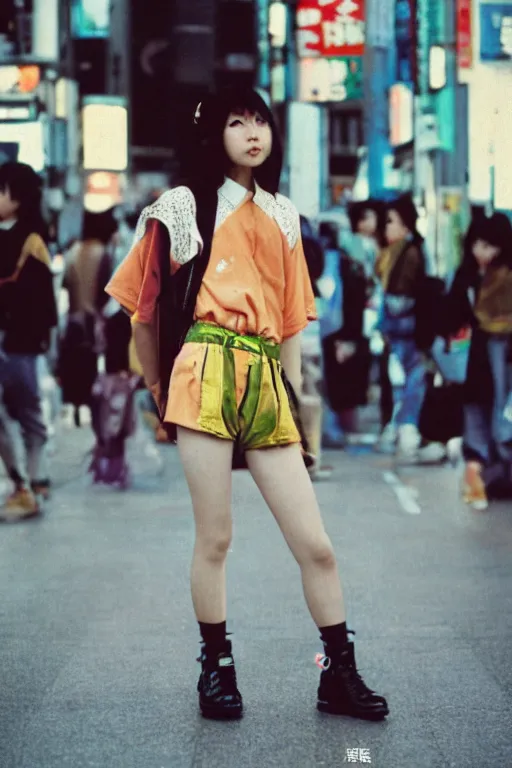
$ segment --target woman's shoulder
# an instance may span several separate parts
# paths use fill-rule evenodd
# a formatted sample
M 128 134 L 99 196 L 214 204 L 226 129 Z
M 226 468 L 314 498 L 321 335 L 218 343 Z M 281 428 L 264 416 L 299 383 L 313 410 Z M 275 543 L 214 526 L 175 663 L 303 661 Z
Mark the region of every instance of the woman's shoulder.
M 143 238 L 150 220 L 156 220 L 164 226 L 169 235 L 173 257 L 176 262 L 180 264 L 186 263 L 195 256 L 202 245 L 202 240 L 197 225 L 197 210 L 195 198 L 191 189 L 186 186 L 177 186 L 166 191 L 153 203 L 144 208 L 137 223 L 135 231 L 135 242 L 139 241 Z
M 274 219 L 285 237 L 290 248 L 294 248 L 300 237 L 300 219 L 298 211 L 295 205 L 285 196 L 279 193 L 273 195 L 259 187 L 258 188 L 253 201 L 262 208 L 270 217 Z
M 185 186 L 179 186 L 170 189 L 165 192 L 154 202 L 144 208 L 138 220 L 135 231 L 136 238 L 139 239 L 144 235 L 147 223 L 150 219 L 157 219 L 169 229 L 189 223 L 190 217 L 195 219 L 196 213 L 196 204 L 194 196 L 191 190 Z

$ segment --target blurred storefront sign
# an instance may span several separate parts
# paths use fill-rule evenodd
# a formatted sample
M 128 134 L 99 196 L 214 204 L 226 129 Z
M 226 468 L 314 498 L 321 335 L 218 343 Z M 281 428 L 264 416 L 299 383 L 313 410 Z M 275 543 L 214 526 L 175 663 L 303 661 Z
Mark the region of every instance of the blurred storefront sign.
M 23 66 L 0 66 L 0 95 L 15 94 L 26 94 L 33 93 L 39 85 L 41 80 L 41 72 L 40 67 L 35 65 Z
M 99 170 L 123 172 L 128 168 L 128 134 L 126 101 L 123 97 L 105 96 L 91 96 L 84 99 L 82 115 L 83 125 L 83 166 L 85 170 Z
M 489 2 L 485 0 L 481 0 L 480 9 L 480 57 L 482 61 L 512 61 L 512 0 L 505 0 L 501 2 Z
M 390 142 L 391 146 L 395 148 L 412 142 L 414 137 L 414 95 L 412 89 L 407 85 L 403 83 L 397 83 L 390 87 L 389 96 L 389 108 Z
M 457 0 L 457 26 L 456 30 L 457 38 L 457 58 L 459 69 L 470 69 L 473 65 L 473 47 L 472 43 L 473 27 L 473 9 L 472 0 Z
M 395 13 L 396 63 L 397 61 L 396 74 L 397 81 L 409 85 L 415 89 L 417 76 L 417 63 L 416 58 L 417 54 L 416 13 L 416 0 L 397 0 Z
M 26 123 L 36 120 L 37 116 L 37 108 L 35 102 L 31 101 L 27 101 L 14 103 L 11 101 L 4 101 L 0 99 L 0 122 Z
M 395 0 L 379 0 L 373 5 L 371 15 L 368 15 L 366 26 L 366 45 L 376 48 L 387 48 L 391 46 L 393 42 L 395 21 Z
M 0 116 L 0 147 L 6 144 L 11 145 L 9 151 L 13 152 L 12 144 L 17 146 L 17 160 L 28 164 L 38 173 L 43 171 L 45 167 L 45 140 L 47 127 L 44 120 L 40 120 L 29 122 L 2 122 Z
M 343 58 L 300 59 L 299 64 L 299 101 L 308 102 L 325 102 L 334 101 L 338 102 L 350 99 L 362 99 L 362 59 L 358 57 L 351 58 L 345 57 Z
M 297 46 L 298 56 L 303 58 L 322 57 L 346 57 L 363 56 L 365 47 L 365 0 L 299 0 L 297 7 Z
M 88 211 L 97 213 L 105 211 L 119 204 L 122 200 L 122 195 L 120 178 L 118 174 L 110 172 L 101 171 L 92 173 L 87 176 L 85 185 L 84 204 L 84 208 Z
M 71 13 L 71 21 L 73 38 L 108 38 L 110 34 L 110 0 L 72 0 Z

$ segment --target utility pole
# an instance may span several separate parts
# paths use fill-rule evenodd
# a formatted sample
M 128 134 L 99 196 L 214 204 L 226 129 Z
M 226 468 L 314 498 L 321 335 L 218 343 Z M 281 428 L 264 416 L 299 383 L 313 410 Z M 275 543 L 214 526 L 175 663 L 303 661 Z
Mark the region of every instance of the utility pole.
M 391 48 L 393 41 L 395 10 L 395 0 L 366 0 L 366 48 L 364 66 L 364 107 L 365 139 L 368 155 L 368 168 L 369 196 L 381 199 L 386 195 L 384 168 L 385 157 L 390 153 L 389 136 L 388 90 L 390 85 L 390 70 Z

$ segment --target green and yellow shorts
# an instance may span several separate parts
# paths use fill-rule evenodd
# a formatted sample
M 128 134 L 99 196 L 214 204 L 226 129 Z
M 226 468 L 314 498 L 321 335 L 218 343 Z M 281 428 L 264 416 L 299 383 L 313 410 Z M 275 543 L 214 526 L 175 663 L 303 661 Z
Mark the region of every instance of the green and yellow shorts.
M 212 324 L 199 322 L 189 330 L 185 342 L 175 362 L 170 381 L 168 401 L 164 421 L 179 426 L 236 442 L 242 451 L 253 450 L 302 442 L 294 419 L 282 374 L 279 345 L 257 336 L 244 336 Z

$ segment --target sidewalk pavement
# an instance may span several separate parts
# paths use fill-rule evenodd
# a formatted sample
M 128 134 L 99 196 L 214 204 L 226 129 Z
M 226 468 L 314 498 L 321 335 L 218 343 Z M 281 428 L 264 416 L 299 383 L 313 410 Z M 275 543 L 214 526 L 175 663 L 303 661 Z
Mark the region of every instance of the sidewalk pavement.
M 83 475 L 83 456 L 93 441 L 88 429 L 60 431 L 55 462 L 56 491 L 48 515 L 36 522 L 0 527 L 0 766 L 9 768 L 329 768 L 358 763 L 383 768 L 499 768 L 512 766 L 512 512 L 509 505 L 498 505 L 485 514 L 470 512 L 457 501 L 457 476 L 450 468 L 395 470 L 381 457 L 328 453 L 334 468 L 332 479 L 316 486 L 327 529 L 336 549 L 345 586 L 349 626 L 354 629 L 358 664 L 367 683 L 389 698 L 391 713 L 386 722 L 377 724 L 320 715 L 314 707 L 319 673 L 313 658 L 322 649 L 303 600 L 298 569 L 248 473 L 234 473 L 234 539 L 228 562 L 228 620 L 246 712 L 243 721 L 231 723 L 204 722 L 197 713 L 198 635 L 189 594 L 188 575 L 194 533 L 190 503 L 174 446 L 159 446 L 166 471 L 137 474 L 134 489 L 126 493 L 91 488 Z

